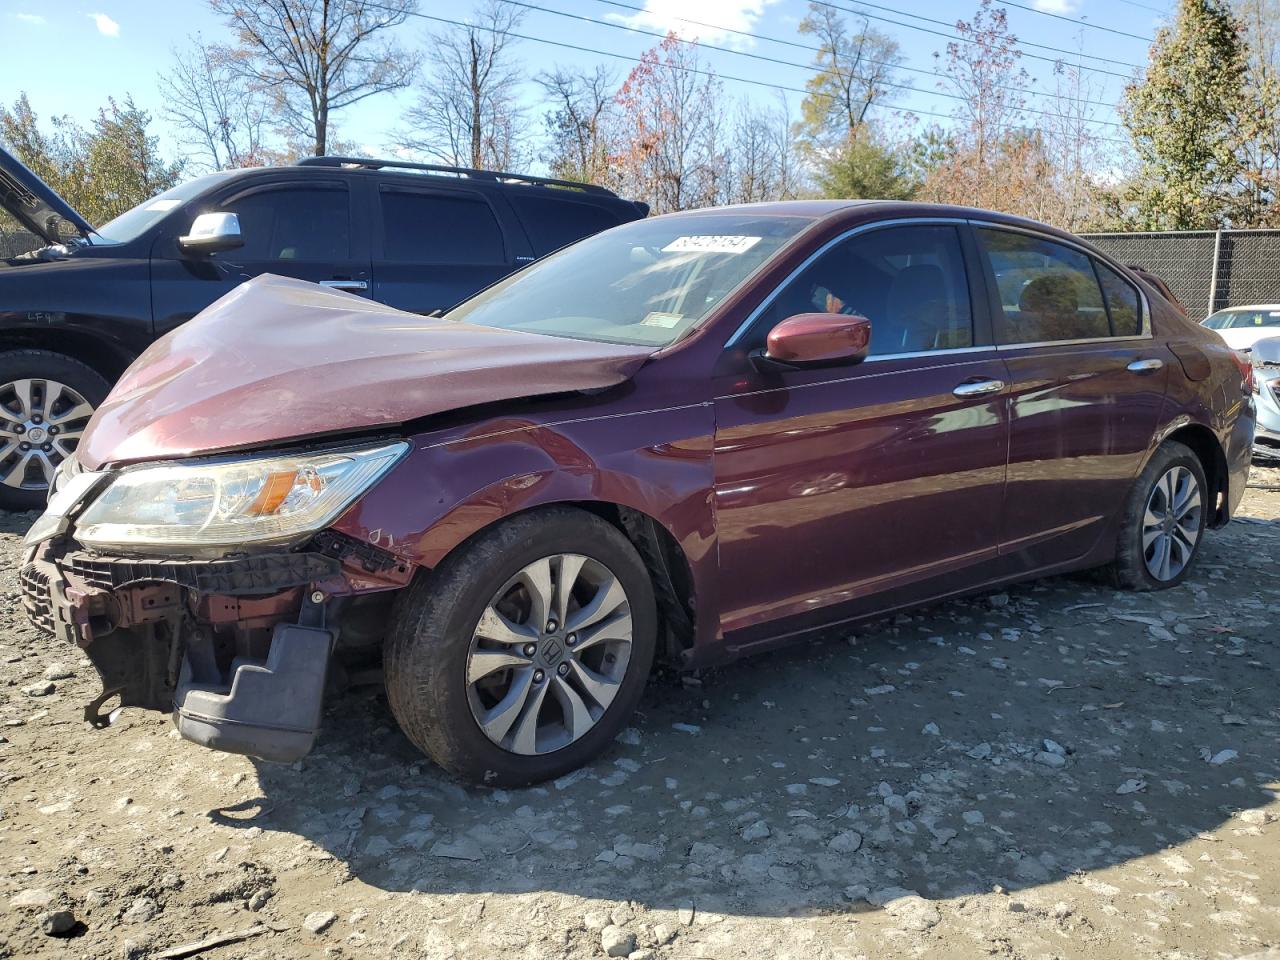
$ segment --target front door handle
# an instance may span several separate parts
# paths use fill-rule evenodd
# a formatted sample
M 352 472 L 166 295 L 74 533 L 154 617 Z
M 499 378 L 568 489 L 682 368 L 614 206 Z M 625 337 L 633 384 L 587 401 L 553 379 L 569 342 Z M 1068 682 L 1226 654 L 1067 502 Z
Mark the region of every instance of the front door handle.
M 1161 370 L 1165 363 L 1160 359 L 1156 358 L 1148 358 L 1136 360 L 1128 364 L 1126 369 L 1131 372 L 1141 374 L 1149 374 Z
M 349 279 L 320 280 L 320 285 L 335 289 L 350 291 L 364 291 L 368 289 L 368 281 Z
M 967 398 L 984 396 L 998 393 L 1004 390 L 1006 386 L 1005 382 L 997 379 L 984 378 L 964 382 L 954 388 L 953 393 L 956 397 Z

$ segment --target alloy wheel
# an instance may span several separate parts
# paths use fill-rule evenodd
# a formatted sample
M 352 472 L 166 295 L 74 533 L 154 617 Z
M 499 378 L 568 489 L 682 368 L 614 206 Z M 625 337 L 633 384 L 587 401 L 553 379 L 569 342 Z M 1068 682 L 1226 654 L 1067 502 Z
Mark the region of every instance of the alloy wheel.
M 1176 579 L 1191 561 L 1200 535 L 1202 504 L 1200 485 L 1194 474 L 1186 466 L 1176 465 L 1167 470 L 1157 481 L 1148 498 L 1142 526 L 1142 548 L 1147 571 L 1157 580 L 1166 582 Z
M 627 670 L 632 647 L 633 627 L 627 595 L 618 577 L 601 562 L 578 554 L 557 554 L 526 565 L 494 594 L 475 628 L 467 660 L 466 677 L 468 698 L 475 720 L 489 739 L 503 749 L 521 755 L 548 754 L 577 740 L 596 725 L 618 693 Z
M 16 489 L 38 490 L 51 485 L 56 467 L 75 450 L 94 408 L 79 392 L 56 380 L 31 378 L 14 380 L 0 385 L 0 483 Z

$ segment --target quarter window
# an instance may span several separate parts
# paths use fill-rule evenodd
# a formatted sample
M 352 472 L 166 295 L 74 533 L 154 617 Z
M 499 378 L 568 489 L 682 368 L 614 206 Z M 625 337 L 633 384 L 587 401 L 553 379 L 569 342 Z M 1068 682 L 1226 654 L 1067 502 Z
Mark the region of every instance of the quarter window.
M 1003 322 L 999 340 L 1004 343 L 1032 343 L 1109 337 L 1111 331 L 1098 280 L 1089 257 L 1073 248 L 1028 234 L 980 228 L 977 232 L 998 286 Z
M 971 306 L 959 236 L 955 227 L 944 225 L 895 227 L 870 231 L 845 239 L 821 255 L 775 297 L 753 331 L 754 346 L 762 345 L 769 330 L 787 317 L 802 313 L 823 312 L 862 316 L 872 321 L 871 355 L 886 355 L 971 346 L 973 342 Z
M 348 191 L 344 188 L 297 187 L 257 191 L 223 204 L 218 209 L 238 214 L 243 242 L 241 247 L 216 255 L 234 262 L 279 260 L 339 262 L 350 259 L 350 221 Z
M 502 230 L 489 205 L 483 198 L 463 195 L 451 196 L 384 189 L 381 193 L 382 233 L 382 256 L 385 261 L 436 264 L 478 265 L 506 263 L 506 258 Z
M 540 256 L 590 235 L 618 225 L 618 218 L 609 210 L 601 206 L 565 199 L 517 194 L 513 191 L 510 200 L 526 230 L 536 253 Z
M 1112 334 L 1118 337 L 1135 336 L 1141 332 L 1141 302 L 1137 290 L 1117 273 L 1106 265 L 1096 260 L 1094 261 L 1103 291 L 1111 323 Z

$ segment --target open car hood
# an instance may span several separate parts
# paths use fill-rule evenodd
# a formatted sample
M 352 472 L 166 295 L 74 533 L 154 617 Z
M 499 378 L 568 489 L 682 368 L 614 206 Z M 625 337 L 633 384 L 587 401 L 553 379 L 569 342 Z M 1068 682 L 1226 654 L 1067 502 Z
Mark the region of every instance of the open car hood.
M 83 237 L 87 238 L 94 230 L 71 206 L 39 177 L 14 156 L 0 147 L 0 205 L 28 229 L 52 245 L 69 239 L 65 230 L 59 231 L 58 223 L 64 221 Z
M 653 352 L 653 348 L 602 343 L 519 332 L 427 318 L 303 281 L 263 275 L 236 288 L 184 325 L 154 343 L 131 366 L 90 421 L 76 453 L 83 466 L 95 470 L 105 464 L 160 459 L 240 449 L 400 424 L 420 417 L 489 402 L 616 385 L 628 379 Z

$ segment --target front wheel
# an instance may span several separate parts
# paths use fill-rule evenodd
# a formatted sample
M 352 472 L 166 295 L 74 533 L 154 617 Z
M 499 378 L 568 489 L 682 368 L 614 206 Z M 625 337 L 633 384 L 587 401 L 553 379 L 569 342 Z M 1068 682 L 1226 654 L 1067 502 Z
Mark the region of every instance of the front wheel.
M 47 500 L 49 485 L 59 464 L 74 453 L 82 433 L 96 407 L 102 403 L 111 388 L 105 379 L 92 369 L 72 358 L 48 351 L 31 349 L 0 352 L 0 510 L 26 510 L 42 508 Z
M 1128 500 L 1118 535 L 1116 559 L 1111 569 L 1118 586 L 1136 590 L 1164 589 L 1179 584 L 1191 571 L 1202 541 L 1211 502 L 1203 466 L 1194 452 L 1177 441 L 1167 441 L 1159 447 L 1138 478 Z
M 399 598 L 385 646 L 386 687 L 392 711 L 409 739 L 442 767 L 466 779 L 495 786 L 517 786 L 557 777 L 587 762 L 607 746 L 626 723 L 639 700 L 653 660 L 657 629 L 656 607 L 649 574 L 633 544 L 611 524 L 583 510 L 556 507 L 507 520 L 455 551 L 435 571 L 412 584 Z

